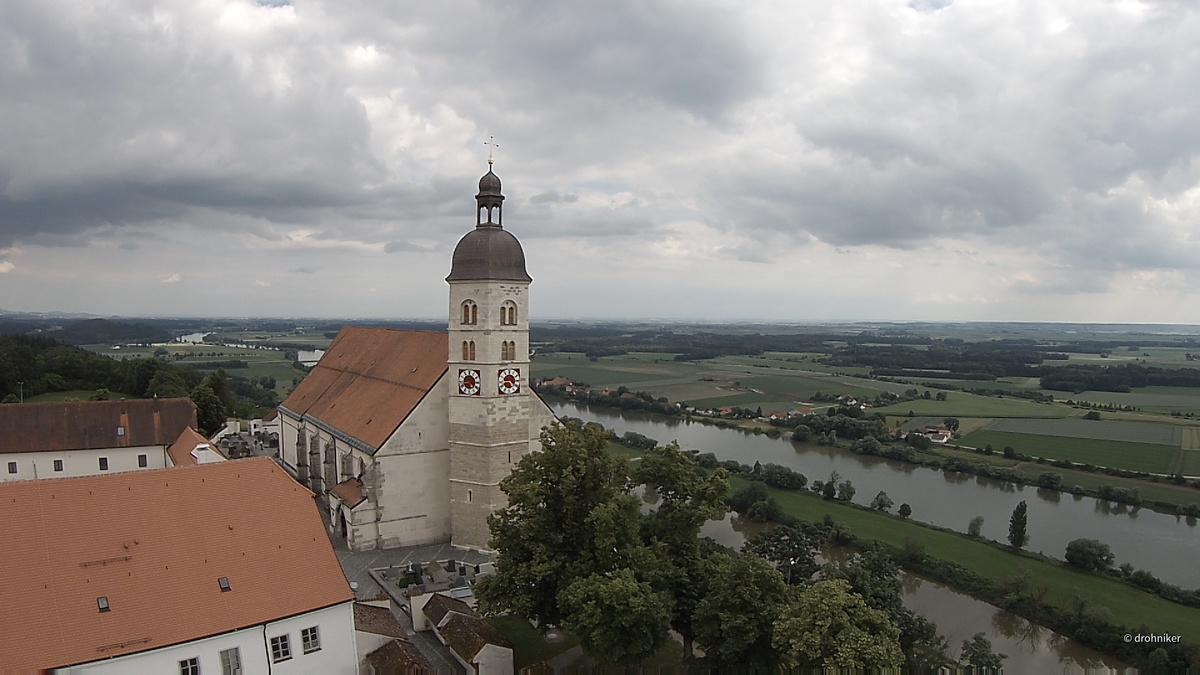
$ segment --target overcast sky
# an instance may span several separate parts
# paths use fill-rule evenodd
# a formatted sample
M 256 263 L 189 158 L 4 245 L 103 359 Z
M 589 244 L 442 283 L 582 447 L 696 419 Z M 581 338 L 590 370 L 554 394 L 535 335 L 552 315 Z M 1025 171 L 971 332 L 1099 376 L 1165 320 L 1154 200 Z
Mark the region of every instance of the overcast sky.
M 6 0 L 0 4 L 0 309 L 167 316 L 444 317 L 451 251 L 475 222 L 474 195 L 495 135 L 496 171 L 505 186 L 504 225 L 522 241 L 529 264 L 532 319 L 999 320 L 1200 323 L 1200 2 L 958 0 L 718 1 L 696 0 L 539 1 L 229 0 Z

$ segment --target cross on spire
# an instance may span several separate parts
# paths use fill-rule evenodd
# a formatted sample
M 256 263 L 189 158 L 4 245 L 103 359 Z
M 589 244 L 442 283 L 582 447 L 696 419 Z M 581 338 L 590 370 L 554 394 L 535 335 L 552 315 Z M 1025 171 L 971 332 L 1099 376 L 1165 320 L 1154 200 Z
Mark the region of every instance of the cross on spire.
M 493 165 L 494 163 L 493 151 L 500 146 L 494 142 L 494 136 L 489 135 L 489 140 L 483 143 L 489 147 L 489 151 L 488 162 L 489 166 Z

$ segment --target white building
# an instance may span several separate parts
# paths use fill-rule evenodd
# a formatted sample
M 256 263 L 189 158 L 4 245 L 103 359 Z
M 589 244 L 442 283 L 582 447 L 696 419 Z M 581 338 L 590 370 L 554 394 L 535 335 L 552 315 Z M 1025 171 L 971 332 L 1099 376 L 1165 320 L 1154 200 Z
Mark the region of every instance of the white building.
M 524 455 L 539 447 L 540 430 L 555 420 L 552 410 L 529 388 L 528 289 L 531 280 L 526 272 L 524 253 L 516 238 L 500 226 L 503 197 L 499 178 L 490 169 L 479 182 L 477 226 L 459 241 L 450 268 L 449 333 L 345 326 L 310 373 L 280 406 L 281 461 L 297 479 L 327 499 L 332 526 L 353 551 L 450 541 L 458 547 L 488 548 L 487 515 L 506 504 L 498 485 Z
M 0 405 L 0 482 L 41 478 L 78 476 L 162 468 L 171 465 L 166 451 L 180 436 L 184 430 L 197 427 L 196 407 L 189 398 L 167 398 L 163 399 L 132 399 L 101 401 L 21 403 Z
M 157 470 L 1 484 L 0 538 L 5 542 L 5 555 L 0 557 L 0 591 L 7 605 L 0 615 L 0 653 L 5 671 L 50 670 L 73 673 L 178 673 L 185 675 L 220 673 L 266 674 L 319 673 L 353 675 L 357 670 L 352 594 L 308 492 L 267 457 Z

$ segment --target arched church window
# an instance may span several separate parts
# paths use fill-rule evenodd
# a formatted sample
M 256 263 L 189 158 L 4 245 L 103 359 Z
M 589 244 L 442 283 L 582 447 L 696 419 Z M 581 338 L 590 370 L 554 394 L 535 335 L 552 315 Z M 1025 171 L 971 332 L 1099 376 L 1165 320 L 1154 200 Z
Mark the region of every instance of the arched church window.
M 516 305 L 511 301 L 505 301 L 501 306 L 501 325 L 516 325 L 517 321 L 517 316 Z
M 465 361 L 472 361 L 476 359 L 476 347 L 474 341 L 463 341 L 462 346 L 462 359 Z
M 477 321 L 478 308 L 476 303 L 471 300 L 467 300 L 462 303 L 462 310 L 461 323 L 465 325 L 475 325 Z
M 515 342 L 511 341 L 504 341 L 502 344 L 502 360 L 510 360 L 515 359 Z

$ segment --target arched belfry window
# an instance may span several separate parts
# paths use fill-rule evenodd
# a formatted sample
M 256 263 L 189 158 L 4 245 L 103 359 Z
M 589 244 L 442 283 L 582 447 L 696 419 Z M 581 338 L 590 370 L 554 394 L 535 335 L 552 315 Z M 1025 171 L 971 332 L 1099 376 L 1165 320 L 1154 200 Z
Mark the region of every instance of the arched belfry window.
M 501 306 L 501 325 L 517 325 L 517 309 L 515 303 L 511 301 L 505 301 Z
M 501 356 L 502 360 L 510 360 L 515 359 L 515 342 L 511 341 L 504 341 L 502 344 L 502 354 Z
M 477 323 L 478 309 L 477 304 L 471 300 L 467 300 L 462 303 L 462 310 L 461 323 L 465 325 L 474 325 Z
M 474 341 L 463 341 L 462 346 L 462 360 L 467 361 L 472 361 L 476 359 L 476 346 Z

